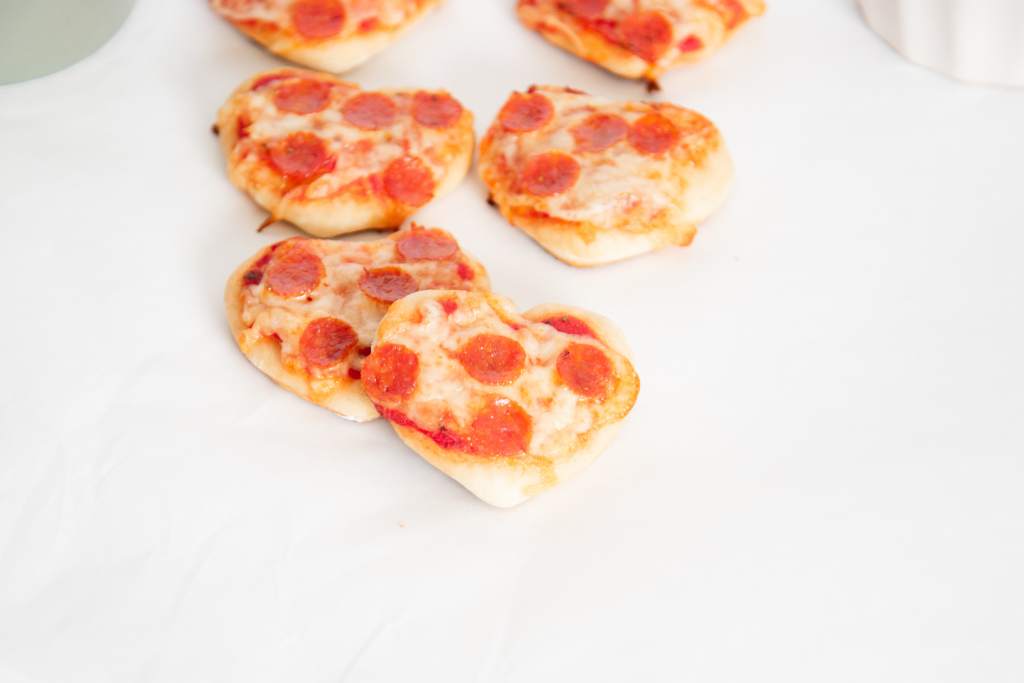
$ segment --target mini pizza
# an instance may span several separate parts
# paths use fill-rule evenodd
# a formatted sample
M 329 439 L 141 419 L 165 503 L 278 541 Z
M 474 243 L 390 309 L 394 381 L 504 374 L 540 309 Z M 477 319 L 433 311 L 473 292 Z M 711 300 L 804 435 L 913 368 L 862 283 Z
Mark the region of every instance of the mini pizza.
M 385 48 L 420 20 L 431 9 L 439 4 L 441 0 L 209 0 L 212 8 L 244 33 L 274 53 L 292 61 L 318 69 L 340 73 L 351 69 Z
M 325 237 L 366 229 L 396 227 L 423 205 L 453 189 L 467 173 L 474 149 L 473 116 L 455 98 L 443 91 L 411 90 L 369 91 L 327 75 L 292 69 L 283 69 L 257 75 L 240 86 L 220 110 L 215 130 L 219 135 L 231 181 L 271 213 L 271 220 L 286 219 L 314 236 Z
M 749 18 L 764 13 L 764 0 L 518 0 L 518 13 L 522 23 L 555 44 L 618 75 L 629 78 L 643 78 L 654 84 L 661 74 L 678 65 L 699 60 L 717 49 Z
M 696 226 L 724 203 L 731 185 L 733 169 L 731 159 L 717 127 L 700 114 L 671 104 L 606 101 L 569 88 L 546 86 L 511 95 L 481 143 L 479 166 L 481 176 L 491 193 L 491 200 L 511 224 L 518 226 L 559 259 L 576 266 L 591 266 L 615 261 L 670 245 L 688 245 L 696 233 Z
M 488 290 L 487 271 L 473 258 L 461 250 L 455 239 L 445 231 L 412 226 L 377 241 L 357 242 L 293 238 L 270 245 L 242 264 L 231 276 L 226 287 L 225 302 L 229 326 L 242 352 L 252 363 L 280 385 L 303 398 L 355 421 L 367 421 L 379 416 L 361 388 L 360 374 L 378 325 L 391 304 L 405 296 L 423 289 Z
M 563 306 L 541 306 L 519 316 L 509 301 L 486 292 L 432 291 L 412 294 L 393 305 L 378 328 L 372 353 L 363 365 L 362 379 L 367 395 L 410 448 L 486 502 L 499 507 L 511 507 L 585 469 L 606 448 L 636 400 L 640 385 L 621 335 L 610 322 L 593 314 Z

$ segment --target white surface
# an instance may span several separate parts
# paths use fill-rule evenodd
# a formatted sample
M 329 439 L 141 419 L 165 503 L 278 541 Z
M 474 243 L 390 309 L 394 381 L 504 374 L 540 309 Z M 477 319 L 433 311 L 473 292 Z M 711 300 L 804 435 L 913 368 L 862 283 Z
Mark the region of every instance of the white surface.
M 899 52 L 915 62 L 964 81 L 1024 87 L 1024 3 L 1018 0 L 859 0 L 867 22 Z
M 665 78 L 665 96 L 700 110 L 720 124 L 734 152 L 739 178 L 731 201 L 690 247 L 586 272 L 562 265 L 498 219 L 475 177 L 418 217 L 451 230 L 489 266 L 494 285 L 525 308 L 547 300 L 595 308 L 622 323 L 639 357 L 641 399 L 615 445 L 584 476 L 513 511 L 491 510 L 403 448 L 385 424 L 352 425 L 277 389 L 237 353 L 220 307 L 223 281 L 236 264 L 264 244 L 294 233 L 283 225 L 255 235 L 262 214 L 226 181 L 210 126 L 220 101 L 244 76 L 278 63 L 210 15 L 202 3 L 142 0 L 123 31 L 98 54 L 61 75 L 0 90 L 0 208 L 5 236 L 0 288 L 7 295 L 0 361 L 0 681 L 588 681 L 1020 683 L 1024 608 L 1024 439 L 1019 421 L 1024 398 L 1023 94 L 959 85 L 903 62 L 863 24 L 852 0 L 779 0 L 712 61 Z M 352 76 L 367 85 L 448 86 L 476 112 L 481 132 L 509 90 L 536 82 L 566 83 L 608 96 L 637 97 L 642 88 L 586 66 L 518 27 L 505 1 L 452 0 L 416 32 Z

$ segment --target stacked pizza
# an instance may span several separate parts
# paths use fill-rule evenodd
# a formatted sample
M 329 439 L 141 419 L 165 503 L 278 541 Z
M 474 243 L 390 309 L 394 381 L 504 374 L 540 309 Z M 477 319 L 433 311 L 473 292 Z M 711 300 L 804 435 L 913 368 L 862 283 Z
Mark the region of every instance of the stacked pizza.
M 215 125 L 231 181 L 270 213 L 266 223 L 284 219 L 309 234 L 266 246 L 237 267 L 224 294 L 229 323 L 241 351 L 265 374 L 300 397 L 359 423 L 383 417 L 410 448 L 491 505 L 513 506 L 582 470 L 605 449 L 636 401 L 639 384 L 623 334 L 604 316 L 554 303 L 519 313 L 510 301 L 492 292 L 485 268 L 446 230 L 407 222 L 421 207 L 453 189 L 468 173 L 475 147 L 472 113 L 450 92 L 413 88 L 370 91 L 326 73 L 283 67 L 242 82 L 221 108 Z M 559 259 L 576 266 L 593 266 L 692 241 L 697 225 L 724 202 L 732 177 L 731 160 L 717 128 L 699 113 L 668 103 L 612 102 L 567 87 L 535 86 L 510 95 L 479 145 L 479 174 L 501 214 Z M 520 18 L 547 38 L 619 74 L 648 79 L 719 44 L 744 20 L 762 11 L 760 0 L 519 0 Z M 340 72 L 368 58 L 421 18 L 438 0 L 211 0 L 214 8 L 247 34 L 283 57 Z M 373 242 L 331 239 L 348 232 L 401 228 Z

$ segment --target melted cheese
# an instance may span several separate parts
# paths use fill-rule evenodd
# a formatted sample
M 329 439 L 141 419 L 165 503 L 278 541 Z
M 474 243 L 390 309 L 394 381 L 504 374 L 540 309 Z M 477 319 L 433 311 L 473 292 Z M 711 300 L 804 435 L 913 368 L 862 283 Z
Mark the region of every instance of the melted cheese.
M 377 130 L 362 129 L 347 123 L 342 113 L 343 102 L 362 92 L 356 85 L 333 79 L 328 80 L 334 85 L 328 104 L 322 111 L 311 114 L 294 114 L 280 111 L 274 103 L 275 88 L 287 83 L 289 79 L 281 79 L 256 90 L 246 90 L 236 93 L 232 99 L 234 106 L 245 112 L 250 122 L 246 136 L 238 140 L 232 151 L 232 160 L 245 173 L 254 172 L 264 164 L 261 153 L 267 144 L 296 132 L 307 131 L 314 133 L 323 140 L 329 153 L 338 159 L 333 170 L 320 176 L 310 183 L 293 188 L 287 196 L 320 199 L 330 197 L 350 189 L 353 185 L 385 170 L 390 162 L 407 154 L 416 156 L 426 164 L 437 183 L 446 175 L 456 138 L 465 134 L 458 123 L 444 129 L 434 129 L 419 125 L 411 116 L 414 92 L 391 90 L 378 92 L 388 96 L 396 106 L 396 115 L 391 126 Z M 307 78 L 311 75 L 292 71 L 294 78 Z
M 399 343 L 417 352 L 419 359 L 419 374 L 415 392 L 403 409 L 410 418 L 425 428 L 436 428 L 442 415 L 451 415 L 466 432 L 484 396 L 497 395 L 516 401 L 531 417 L 533 426 L 528 455 L 548 456 L 573 450 L 581 436 L 621 415 L 613 413 L 619 406 L 615 400 L 602 401 L 585 399 L 574 392 L 557 377 L 556 360 L 569 343 L 588 344 L 599 348 L 611 359 L 616 377 L 633 371 L 627 360 L 593 338 L 565 334 L 548 325 L 516 317 L 517 329 L 503 320 L 482 297 L 460 297 L 457 309 L 449 316 L 436 298 L 429 297 L 417 302 L 418 319 L 405 319 L 389 329 L 377 343 Z M 474 336 L 486 333 L 503 335 L 517 341 L 525 350 L 526 360 L 523 371 L 513 383 L 506 385 L 483 384 L 470 377 L 456 357 L 458 350 Z
M 569 191 L 549 197 L 539 197 L 527 194 L 513 195 L 510 200 L 526 202 L 535 209 L 562 220 L 587 222 L 604 229 L 644 230 L 646 224 L 658 220 L 667 220 L 672 223 L 687 223 L 687 208 L 684 204 L 686 186 L 678 170 L 680 166 L 693 163 L 689 151 L 706 146 L 708 140 L 717 140 L 718 134 L 711 123 L 694 113 L 683 110 L 695 124 L 689 129 L 680 128 L 681 139 L 670 153 L 655 155 L 642 154 L 634 149 L 626 138 L 602 152 L 576 153 L 571 129 L 594 113 L 616 114 L 630 124 L 645 115 L 658 111 L 659 105 L 628 102 L 612 102 L 588 95 L 550 86 L 533 89 L 553 102 L 555 113 L 552 121 L 539 130 L 526 133 L 509 133 L 496 122 L 488 136 L 487 159 L 480 162 L 487 166 L 502 165 L 515 175 L 530 156 L 551 151 L 561 151 L 569 154 L 579 162 L 581 169 L 580 178 Z
M 405 262 L 398 257 L 393 237 L 371 242 L 340 242 L 325 240 L 302 239 L 304 246 L 319 256 L 324 266 L 325 274 L 318 287 L 307 296 L 283 298 L 267 288 L 265 276 L 259 284 L 242 287 L 241 319 L 246 328 L 243 334 L 244 341 L 252 345 L 264 337 L 276 335 L 280 338 L 282 360 L 288 367 L 301 369 L 321 377 L 347 377 L 349 368 L 360 369 L 363 358 L 358 353 L 351 354 L 346 363 L 326 369 L 306 368 L 300 352 L 300 339 L 307 325 L 317 318 L 332 317 L 347 322 L 358 334 L 360 347 L 369 348 L 388 306 L 365 295 L 359 287 L 359 280 L 366 269 L 387 266 L 399 267 L 414 278 L 421 289 L 486 289 L 486 279 L 478 275 L 468 282 L 459 275 L 459 262 L 467 260 L 460 251 L 447 260 Z
M 345 9 L 346 20 L 339 37 L 343 38 L 361 30 L 361 26 L 365 26 L 371 22 L 384 27 L 397 27 L 416 14 L 423 3 L 419 0 L 339 0 Z M 213 5 L 214 9 L 227 18 L 234 21 L 258 20 L 275 24 L 281 27 L 290 27 L 291 22 L 289 10 L 295 0 L 214 0 Z

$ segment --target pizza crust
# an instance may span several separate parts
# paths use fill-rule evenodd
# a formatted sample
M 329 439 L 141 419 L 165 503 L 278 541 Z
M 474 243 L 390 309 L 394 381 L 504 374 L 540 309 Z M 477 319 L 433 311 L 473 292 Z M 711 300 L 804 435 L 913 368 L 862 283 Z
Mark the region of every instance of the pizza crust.
M 690 8 L 690 20 L 687 24 L 687 33 L 699 37 L 704 46 L 692 52 L 677 52 L 655 63 L 651 63 L 622 47 L 611 42 L 595 31 L 580 27 L 573 16 L 558 8 L 556 2 L 531 0 L 519 0 L 517 10 L 521 22 L 528 28 L 537 32 L 550 42 L 581 58 L 624 78 L 655 81 L 666 72 L 681 65 L 699 61 L 716 51 L 730 38 L 737 28 L 727 29 L 719 14 L 705 7 L 697 6 Z M 763 0 L 739 0 L 750 16 L 758 16 L 766 10 Z
M 264 163 L 255 169 L 235 157 L 235 148 L 239 141 L 237 121 L 246 114 L 245 97 L 256 82 L 268 74 L 257 74 L 239 86 L 218 112 L 216 126 L 230 181 L 271 214 L 270 221 L 286 220 L 314 237 L 326 238 L 371 229 L 395 229 L 422 207 L 414 207 L 397 202 L 379 192 L 373 193 L 363 184 L 325 197 L 309 198 L 281 192 L 281 177 Z M 437 152 L 441 163 L 433 167 L 435 187 L 431 203 L 454 190 L 467 174 L 472 162 L 475 145 L 472 113 L 463 106 L 460 118 L 443 132 L 446 142 Z M 278 70 L 291 77 L 306 77 L 333 81 L 351 89 L 359 87 L 324 75 L 295 69 Z M 398 91 L 378 91 L 384 94 L 392 94 Z
M 574 451 L 546 456 L 531 455 L 520 457 L 486 457 L 443 448 L 428 436 L 414 428 L 391 422 L 396 433 L 408 447 L 486 503 L 503 508 L 513 507 L 546 490 L 573 477 L 591 465 L 611 443 L 634 404 L 639 390 L 639 381 L 632 367 L 630 350 L 621 331 L 608 318 L 577 308 L 555 304 L 544 304 L 529 310 L 521 316 L 536 323 L 560 315 L 570 315 L 587 324 L 607 348 L 623 356 L 627 362 L 625 372 L 620 368 L 621 384 L 611 402 L 616 408 L 607 422 L 585 434 L 581 444 Z M 379 326 L 375 345 L 383 340 L 415 310 L 418 302 L 426 298 L 441 296 L 462 299 L 466 292 L 435 292 L 414 293 L 394 306 Z M 478 292 L 469 296 L 483 296 L 499 314 L 518 317 L 510 300 L 491 293 Z
M 242 21 L 230 21 L 236 28 L 273 53 L 296 63 L 320 70 L 336 73 L 346 72 L 363 63 L 396 41 L 417 24 L 433 9 L 439 5 L 442 0 L 420 0 L 418 9 L 400 25 L 380 28 L 318 41 L 305 40 L 289 31 L 269 27 L 265 24 L 253 24 Z
M 250 344 L 245 341 L 243 333 L 246 328 L 242 320 L 242 292 L 244 275 L 263 254 L 262 249 L 257 255 L 243 263 L 229 278 L 225 290 L 225 306 L 229 328 L 240 349 L 252 364 L 284 388 L 306 400 L 326 408 L 345 418 L 358 422 L 365 422 L 377 419 L 379 415 L 372 403 L 365 394 L 359 381 L 340 379 L 335 382 L 336 389 L 327 393 L 314 391 L 308 377 L 286 367 L 281 359 L 280 343 L 271 338 L 263 337 L 258 342 Z

